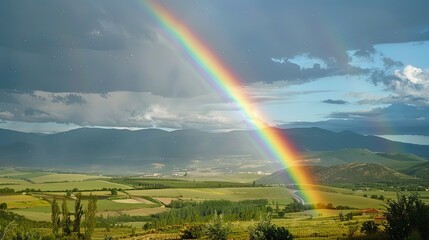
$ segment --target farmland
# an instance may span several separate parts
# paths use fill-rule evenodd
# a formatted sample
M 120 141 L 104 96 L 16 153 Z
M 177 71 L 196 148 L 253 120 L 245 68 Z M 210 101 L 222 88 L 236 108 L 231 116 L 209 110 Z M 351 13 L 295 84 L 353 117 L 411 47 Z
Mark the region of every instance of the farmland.
M 14 194 L 0 196 L 0 203 L 6 203 L 9 211 L 26 217 L 31 220 L 49 222 L 51 218 L 51 210 L 50 201 L 55 198 L 60 201 L 65 200 L 70 209 L 73 205 L 76 194 L 81 194 L 83 198 L 82 203 L 86 210 L 89 195 L 97 196 L 97 216 L 111 222 L 109 227 L 98 227 L 94 234 L 94 239 L 101 239 L 105 236 L 124 237 L 135 235 L 135 239 L 144 239 L 148 237 L 172 239 L 178 237 L 187 225 L 166 225 L 160 228 L 146 229 L 146 225 L 154 220 L 153 216 L 172 211 L 178 211 L 169 206 L 174 202 L 201 204 L 210 201 L 227 201 L 234 202 L 263 199 L 267 201 L 267 208 L 272 209 L 274 216 L 273 223 L 279 226 L 285 226 L 297 239 L 335 239 L 339 236 L 348 236 L 351 226 L 360 226 L 364 221 L 372 219 L 373 216 L 359 215 L 355 216 L 352 221 L 343 222 L 338 220 L 338 215 L 352 212 L 359 213 L 361 209 L 373 208 L 383 210 L 386 202 L 378 198 L 382 195 L 386 199 L 396 197 L 396 192 L 378 188 L 356 189 L 352 184 L 348 187 L 322 186 L 308 186 L 304 195 L 318 195 L 325 205 L 329 203 L 334 208 L 345 205 L 345 209 L 311 209 L 298 212 L 287 212 L 277 216 L 278 212 L 294 203 L 291 190 L 283 186 L 253 186 L 256 175 L 240 174 L 232 174 L 219 181 L 219 178 L 208 176 L 196 176 L 173 178 L 112 177 L 99 175 L 76 173 L 61 173 L 24 170 L 3 170 L 0 180 L 0 188 L 11 188 L 15 190 Z M 235 239 L 248 239 L 248 233 L 247 228 L 253 225 L 257 218 L 252 220 L 234 220 L 230 222 L 232 229 L 231 237 Z M 419 192 L 423 202 L 429 202 L 429 192 Z M 39 229 L 43 232 L 50 232 L 46 229 Z M 358 231 L 355 236 L 362 235 Z

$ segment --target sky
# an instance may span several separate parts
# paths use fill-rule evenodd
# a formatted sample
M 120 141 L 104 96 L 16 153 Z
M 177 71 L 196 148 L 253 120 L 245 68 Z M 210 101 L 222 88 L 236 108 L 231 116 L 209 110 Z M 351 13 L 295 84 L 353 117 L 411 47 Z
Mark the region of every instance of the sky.
M 238 77 L 240 85 L 234 87 L 250 96 L 252 106 L 260 110 L 267 125 L 285 127 L 308 127 L 317 126 L 335 130 L 351 130 L 367 134 L 390 135 L 429 135 L 429 2 L 412 0 L 400 1 L 380 0 L 343 1 L 339 0 L 313 1 L 200 0 L 178 1 L 157 1 L 193 33 Z M 221 131 L 252 128 L 239 107 L 210 85 L 188 60 L 180 47 L 165 34 L 144 1 L 86 0 L 67 1 L 63 0 L 20 1 L 0 0 L 0 110 L 0 128 L 31 132 L 58 132 L 80 127 L 194 129 L 209 131 Z

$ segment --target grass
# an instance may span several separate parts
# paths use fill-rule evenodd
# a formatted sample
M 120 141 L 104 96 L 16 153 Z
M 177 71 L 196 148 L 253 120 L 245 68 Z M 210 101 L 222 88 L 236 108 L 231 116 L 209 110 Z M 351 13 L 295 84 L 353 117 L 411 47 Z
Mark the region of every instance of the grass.
M 384 201 L 368 198 L 366 198 L 358 195 L 354 195 L 341 193 L 328 192 L 314 191 L 310 191 L 309 195 L 311 196 L 315 195 L 320 197 L 319 198 L 325 203 L 331 203 L 335 206 L 341 205 L 345 205 L 360 209 L 369 208 L 383 208 Z
M 9 177 L 0 177 L 0 188 L 2 188 L 4 184 L 5 185 L 16 185 L 29 183 L 27 181 L 19 179 L 17 179 Z
M 131 187 L 120 184 L 110 182 L 102 180 L 87 180 L 89 181 L 73 182 L 68 182 L 46 183 L 28 183 L 17 185 L 2 185 L 2 188 L 7 187 L 12 188 L 18 191 L 21 190 L 25 190 L 26 188 L 33 189 L 39 189 L 42 191 L 60 191 L 71 190 L 75 188 L 82 190 L 100 190 L 104 188 L 114 188 L 131 189 Z

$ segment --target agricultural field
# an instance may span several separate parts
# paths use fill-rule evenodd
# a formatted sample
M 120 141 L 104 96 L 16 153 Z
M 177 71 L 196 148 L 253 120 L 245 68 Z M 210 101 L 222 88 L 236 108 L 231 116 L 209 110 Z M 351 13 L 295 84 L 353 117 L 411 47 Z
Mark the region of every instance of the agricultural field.
M 308 192 L 301 192 L 302 195 L 318 195 L 324 204 L 331 203 L 334 207 L 343 206 L 350 208 L 341 210 L 329 209 L 314 209 L 295 212 L 286 212 L 282 216 L 276 214 L 294 203 L 292 190 L 281 186 L 253 186 L 253 180 L 257 175 L 245 174 L 225 174 L 222 182 L 217 177 L 199 176 L 191 176 L 175 178 L 109 178 L 93 175 L 60 173 L 3 171 L 4 175 L 0 179 L 0 188 L 8 187 L 17 190 L 36 189 L 41 191 L 30 191 L 13 195 L 0 196 L 0 203 L 5 202 L 8 206 L 9 211 L 26 217 L 31 220 L 49 222 L 51 218 L 51 207 L 49 201 L 55 198 L 61 203 L 62 199 L 66 199 L 69 209 L 73 209 L 75 196 L 79 193 L 83 196 L 82 203 L 84 210 L 87 206 L 89 195 L 97 196 L 97 216 L 115 222 L 109 227 L 95 229 L 94 239 L 102 239 L 106 236 L 122 237 L 126 239 L 132 235 L 136 235 L 132 239 L 146 239 L 150 237 L 158 239 L 165 239 L 178 238 L 188 224 L 176 225 L 167 225 L 146 230 L 145 226 L 153 221 L 153 216 L 176 211 L 170 204 L 174 201 L 182 201 L 198 204 L 207 201 L 215 201 L 224 200 L 234 202 L 263 199 L 267 200 L 267 207 L 273 209 L 274 218 L 272 222 L 278 226 L 284 226 L 298 239 L 335 239 L 339 236 L 344 237 L 349 233 L 351 226 L 361 226 L 364 221 L 369 220 L 371 216 L 356 216 L 350 221 L 345 222 L 337 220 L 339 215 L 351 212 L 359 213 L 363 209 L 374 208 L 383 211 L 387 202 L 371 197 L 383 195 L 384 199 L 396 199 L 396 192 L 374 188 L 366 190 L 356 190 L 355 186 L 345 187 L 323 186 L 317 185 L 305 187 Z M 258 219 L 256 216 L 253 220 L 228 220 L 232 228 L 231 239 L 248 239 L 248 227 L 253 226 Z M 418 192 L 424 202 L 429 202 L 429 192 Z M 150 189 L 140 189 L 141 185 L 150 186 Z M 354 236 L 362 235 L 358 230 Z M 49 232 L 46 228 L 39 231 Z

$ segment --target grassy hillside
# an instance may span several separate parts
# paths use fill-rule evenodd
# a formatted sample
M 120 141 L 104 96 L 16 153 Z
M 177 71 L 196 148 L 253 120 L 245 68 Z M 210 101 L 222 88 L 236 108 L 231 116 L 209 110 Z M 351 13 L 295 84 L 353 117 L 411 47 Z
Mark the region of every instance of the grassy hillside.
M 313 180 L 317 183 L 370 183 L 391 182 L 391 183 L 404 181 L 413 179 L 413 177 L 396 171 L 380 164 L 362 163 L 349 163 L 349 164 L 330 166 L 331 167 L 313 166 L 308 166 L 307 170 L 314 179 Z M 265 177 L 260 178 L 257 182 L 259 184 L 289 184 L 293 183 L 290 179 L 288 172 L 286 170 L 282 170 Z
M 404 173 L 420 178 L 427 179 L 429 179 L 429 162 L 425 162 L 413 166 L 405 170 Z
M 308 154 L 306 158 L 317 161 L 317 165 L 328 166 L 351 163 L 355 162 L 381 164 L 390 168 L 398 169 L 405 169 L 416 164 L 420 163 L 425 162 L 425 159 L 412 154 L 386 153 L 378 153 L 372 152 L 366 149 L 341 149 L 343 150 L 330 151 L 312 154 Z

